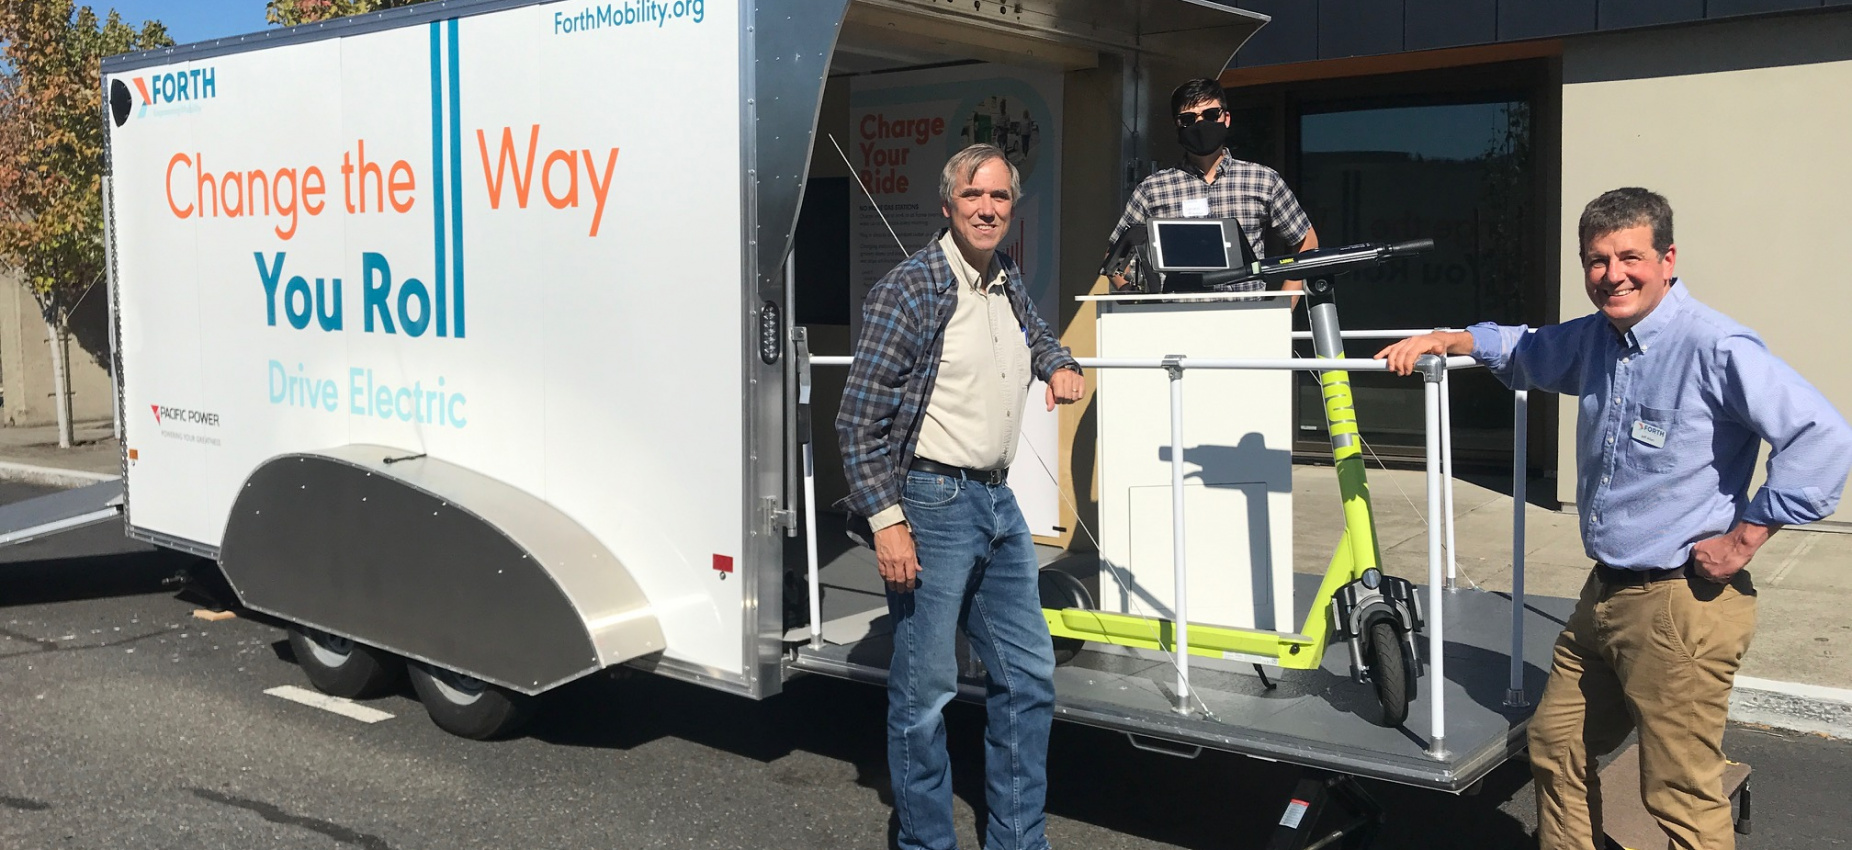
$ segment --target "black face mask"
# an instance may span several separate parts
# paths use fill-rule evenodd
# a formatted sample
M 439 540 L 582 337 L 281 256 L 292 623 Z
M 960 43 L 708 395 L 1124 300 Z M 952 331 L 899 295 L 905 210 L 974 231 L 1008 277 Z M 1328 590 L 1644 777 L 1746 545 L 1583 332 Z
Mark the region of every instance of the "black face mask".
M 1178 128 L 1178 141 L 1185 151 L 1194 156 L 1209 156 L 1219 151 L 1223 146 L 1228 134 L 1229 127 L 1217 121 L 1198 120 L 1190 126 Z

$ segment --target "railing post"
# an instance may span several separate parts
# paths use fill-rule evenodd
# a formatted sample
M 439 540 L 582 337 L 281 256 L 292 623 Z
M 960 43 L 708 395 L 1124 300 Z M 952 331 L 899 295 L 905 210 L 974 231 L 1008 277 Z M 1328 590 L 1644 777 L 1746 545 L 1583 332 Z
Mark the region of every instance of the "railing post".
M 1512 615 L 1509 686 L 1503 704 L 1510 708 L 1524 708 L 1530 705 L 1526 692 L 1524 678 L 1525 545 L 1528 465 L 1527 461 L 1528 393 L 1520 389 L 1514 393 L 1513 512 L 1512 543 Z
M 1170 402 L 1174 575 L 1174 646 L 1177 656 L 1177 701 L 1173 709 L 1180 713 L 1189 713 L 1190 686 L 1188 675 L 1189 660 L 1187 598 L 1187 563 L 1185 545 L 1184 508 L 1183 406 L 1182 401 L 1183 355 L 1168 355 L 1162 362 L 1169 377 Z
M 810 647 L 820 650 L 823 646 L 820 600 L 820 563 L 816 525 L 814 438 L 811 419 L 812 361 L 808 346 L 807 328 L 799 326 L 791 330 L 795 376 L 798 389 L 795 422 L 798 438 L 801 442 L 803 506 L 806 549 L 808 607 L 810 618 Z
M 1442 545 L 1442 527 L 1437 521 L 1428 524 L 1428 609 L 1426 619 L 1429 641 L 1428 668 L 1431 739 L 1426 753 L 1431 759 L 1444 760 L 1451 756 L 1445 747 L 1445 678 Z M 1441 459 L 1441 390 L 1447 366 L 1444 358 L 1424 354 L 1416 365 L 1423 375 L 1426 434 L 1426 479 L 1429 516 L 1438 516 L 1442 504 Z
M 1443 510 L 1442 519 L 1445 539 L 1446 569 L 1445 587 L 1449 590 L 1457 589 L 1457 559 L 1455 539 L 1454 504 L 1453 445 L 1451 423 L 1451 384 L 1448 371 L 1443 370 L 1440 385 L 1440 429 L 1442 493 Z

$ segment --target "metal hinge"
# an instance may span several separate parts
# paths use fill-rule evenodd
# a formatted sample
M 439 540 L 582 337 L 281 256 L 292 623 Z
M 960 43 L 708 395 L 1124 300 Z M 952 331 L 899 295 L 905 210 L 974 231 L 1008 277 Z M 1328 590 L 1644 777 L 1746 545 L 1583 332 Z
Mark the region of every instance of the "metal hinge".
M 777 497 L 766 496 L 762 498 L 762 519 L 761 528 L 766 535 L 773 535 L 780 529 L 795 529 L 796 523 L 796 516 L 795 511 L 782 508 L 780 501 Z

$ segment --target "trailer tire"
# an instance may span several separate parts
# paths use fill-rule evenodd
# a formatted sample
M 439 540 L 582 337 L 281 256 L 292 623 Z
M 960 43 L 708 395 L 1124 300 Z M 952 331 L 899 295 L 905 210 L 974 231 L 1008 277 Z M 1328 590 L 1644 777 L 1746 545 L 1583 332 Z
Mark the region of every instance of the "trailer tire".
M 1392 728 L 1402 725 L 1406 720 L 1410 703 L 1416 695 L 1416 683 L 1412 659 L 1405 657 L 1401 636 L 1394 622 L 1388 619 L 1378 619 L 1369 626 L 1369 646 L 1370 674 L 1382 711 L 1380 725 Z
M 288 640 L 296 660 L 314 687 L 323 694 L 350 699 L 367 698 L 384 694 L 396 686 L 404 675 L 404 664 L 398 657 L 379 649 L 313 628 L 294 624 L 288 627 Z
M 408 669 L 413 687 L 434 723 L 446 731 L 464 738 L 486 740 L 504 737 L 519 729 L 531 716 L 534 706 L 534 698 L 458 673 L 419 662 L 411 662 Z
M 1041 607 L 1050 610 L 1074 608 L 1092 610 L 1095 606 L 1090 593 L 1079 579 L 1065 572 L 1055 569 L 1041 569 L 1038 574 L 1038 588 Z M 1053 655 L 1057 665 L 1063 665 L 1072 661 L 1084 647 L 1085 640 L 1065 637 L 1052 637 Z

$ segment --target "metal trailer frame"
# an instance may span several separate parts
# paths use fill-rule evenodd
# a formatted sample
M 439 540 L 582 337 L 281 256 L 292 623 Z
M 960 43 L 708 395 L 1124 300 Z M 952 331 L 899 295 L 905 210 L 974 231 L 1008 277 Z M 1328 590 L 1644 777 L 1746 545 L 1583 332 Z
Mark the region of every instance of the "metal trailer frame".
M 1126 733 L 1136 746 L 1187 756 L 1210 749 L 1296 764 L 1340 777 L 1360 776 L 1462 794 L 1524 746 L 1530 708 L 1550 664 L 1550 644 L 1572 601 L 1526 599 L 1523 585 L 1527 393 L 1514 393 L 1513 592 L 1509 595 L 1459 589 L 1453 535 L 1449 373 L 1479 366 L 1470 357 L 1426 358 L 1421 369 L 1427 438 L 1426 462 L 1428 573 L 1425 585 L 1426 639 L 1420 643 L 1427 684 L 1416 704 L 1426 703 L 1426 722 L 1392 729 L 1356 722 L 1344 729 L 1332 719 L 1357 712 L 1329 680 L 1350 678 L 1340 653 L 1328 653 L 1321 677 L 1295 695 L 1277 695 L 1257 677 L 1245 674 L 1248 663 L 1220 663 L 1189 655 L 1186 630 L 1177 629 L 1177 655 L 1089 645 L 1097 656 L 1093 664 L 1057 669 L 1057 717 Z M 1235 360 L 1178 358 L 1078 359 L 1088 369 L 1164 369 L 1172 373 L 1171 463 L 1182 465 L 1185 451 L 1179 440 L 1184 378 L 1191 369 L 1387 372 L 1383 361 L 1300 358 Z M 881 655 L 856 646 L 825 644 L 823 619 L 814 613 L 807 645 L 799 649 L 796 668 L 876 683 L 885 681 L 886 665 L 872 662 Z M 1342 332 L 1345 339 L 1396 339 L 1427 332 L 1423 329 Z M 981 676 L 962 679 L 960 698 L 981 702 L 984 696 Z M 1301 574 L 1296 598 L 1303 608 L 1319 577 Z M 821 580 L 812 546 L 810 580 L 813 613 Z M 1217 689 L 1221 697 L 1198 698 L 1178 709 L 1179 695 Z M 851 357 L 811 357 L 811 366 L 847 366 Z M 1448 678 L 1448 658 L 1460 658 L 1458 676 Z M 1185 596 L 1185 575 L 1176 574 L 1176 599 Z M 1173 514 L 1176 534 L 1188 534 L 1181 514 Z M 1192 686 L 1192 666 L 1203 668 Z M 1310 332 L 1295 332 L 1294 339 L 1310 339 Z

